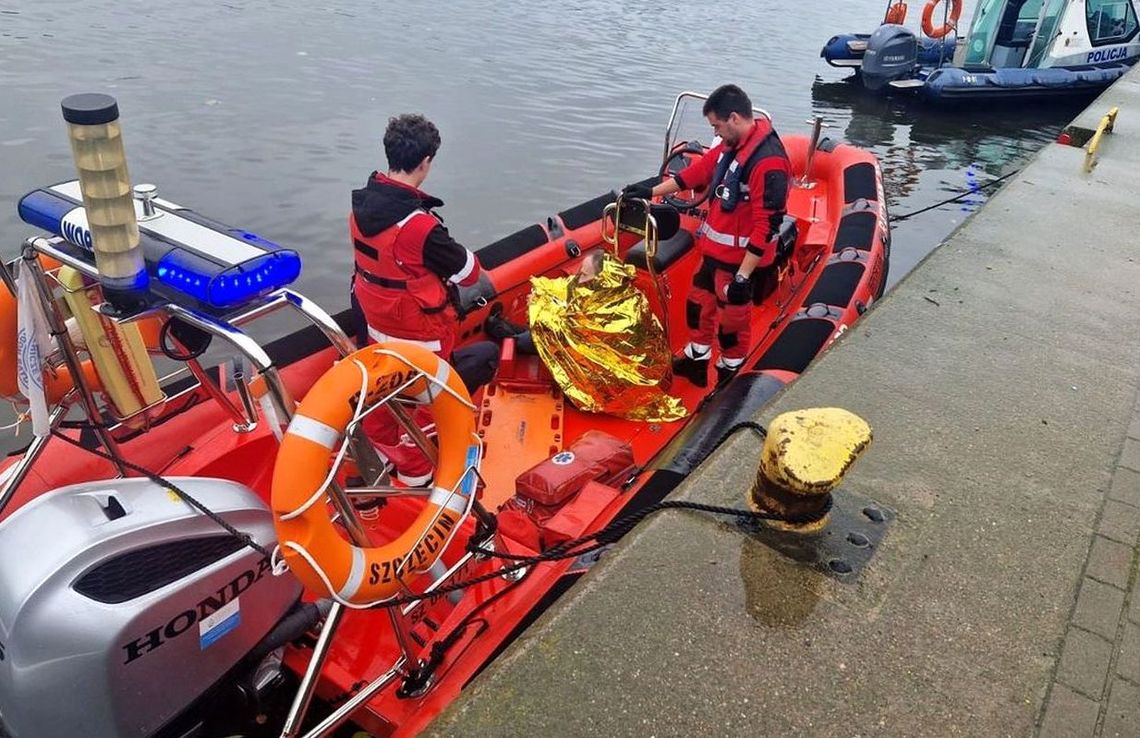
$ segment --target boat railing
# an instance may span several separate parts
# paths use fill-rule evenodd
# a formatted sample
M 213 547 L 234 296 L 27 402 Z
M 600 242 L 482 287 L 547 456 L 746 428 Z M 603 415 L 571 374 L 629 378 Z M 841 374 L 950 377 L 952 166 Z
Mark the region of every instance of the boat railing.
M 120 325 L 158 316 L 168 319 L 177 319 L 229 344 L 257 373 L 265 384 L 266 396 L 277 419 L 274 433 L 293 416 L 294 402 L 271 357 L 261 345 L 240 327 L 285 308 L 298 312 L 318 329 L 341 356 L 349 354 L 356 346 L 327 312 L 299 293 L 284 287 L 222 317 L 170 302 L 155 302 L 147 308 L 123 317 L 101 312 L 102 316 Z M 30 279 L 60 356 L 76 386 L 49 415 L 50 429 L 55 432 L 73 407 L 81 407 L 96 436 L 113 461 L 120 476 L 128 476 L 115 434 L 138 424 L 145 426 L 161 415 L 163 402 L 169 408 L 171 397 L 108 425 L 103 419 L 108 416 L 83 374 L 79 351 L 67 332 L 65 320 L 52 295 L 50 279 L 39 258 L 42 254 L 94 280 L 100 278 L 97 269 L 60 238 L 33 237 L 24 242 L 19 264 L 21 274 Z M 240 369 L 231 375 L 239 401 L 235 402 L 213 381 L 196 357 L 188 357 L 183 368 L 164 377 L 165 381 L 188 372 L 195 380 L 190 387 L 177 392 L 176 398 L 203 391 L 229 415 L 237 432 L 249 432 L 258 421 L 248 377 Z M 0 492 L 1 514 L 50 440 L 50 435 L 37 436 L 6 478 Z M 352 442 L 353 459 L 373 482 L 385 469 L 371 444 L 360 433 Z M 18 294 L 16 281 L 8 266 L 0 264 L 0 276 L 14 295 Z
M 182 305 L 160 301 L 127 316 L 99 312 L 114 323 L 127 324 L 149 318 L 176 319 L 230 345 L 264 381 L 268 400 L 277 418 L 269 423 L 278 434 L 294 415 L 295 405 L 270 354 L 241 327 L 285 308 L 297 311 L 316 327 L 342 357 L 355 350 L 354 344 L 329 314 L 299 293 L 284 287 L 223 317 Z M 30 279 L 61 358 L 75 380 L 75 388 L 62 398 L 49 415 L 50 429 L 55 432 L 73 409 L 80 406 L 121 477 L 129 473 L 114 432 L 133 420 L 128 416 L 111 425 L 102 421 L 106 413 L 84 375 L 79 349 L 69 336 L 63 314 L 52 292 L 52 278 L 41 262 L 41 255 L 73 268 L 85 276 L 98 281 L 99 271 L 61 238 L 34 237 L 25 241 L 19 261 L 20 279 Z M 406 495 L 421 496 L 421 491 L 389 486 L 386 471 L 357 418 L 346 427 L 344 455 L 352 458 L 363 477 L 364 486 L 346 488 L 334 479 L 328 484 L 327 495 L 346 534 L 358 546 L 372 545 L 357 513 L 352 499 Z M 313 738 L 329 735 L 366 701 L 397 678 L 413 676 L 421 667 L 410 632 L 411 615 L 423 602 L 418 599 L 402 607 L 386 607 L 400 653 L 386 672 L 362 689 L 305 735 Z M 186 359 L 185 366 L 164 376 L 162 384 L 190 374 L 196 381 L 165 401 L 202 391 L 226 410 L 237 432 L 252 431 L 259 419 L 257 404 L 245 371 L 239 367 L 230 374 L 237 396 L 236 402 L 212 378 L 196 357 Z M 295 738 L 309 706 L 317 679 L 346 608 L 340 602 L 333 602 L 281 734 L 287 738 Z M 368 409 L 367 413 L 384 406 L 434 464 L 437 451 L 427 432 L 420 429 L 406 408 L 397 401 L 398 389 Z M 51 435 L 37 436 L 6 477 L 0 496 L 0 512 L 7 505 L 49 442 Z M 421 597 L 439 590 L 464 572 L 476 553 L 466 552 L 448 569 L 437 571 Z M 471 495 L 469 511 L 481 521 L 474 535 L 481 537 L 493 528 L 493 520 Z M 18 294 L 16 280 L 8 266 L 0 263 L 0 276 L 14 295 Z M 494 544 L 489 535 L 475 542 L 483 548 Z M 408 381 L 428 376 L 420 373 Z
M 679 130 L 679 123 L 678 116 L 681 111 L 683 102 L 687 100 L 695 100 L 704 101 L 708 99 L 708 95 L 692 91 L 683 91 L 676 96 L 666 128 L 662 160 L 663 164 L 668 161 L 671 152 L 676 144 L 675 138 Z M 754 115 L 762 116 L 771 122 L 772 118 L 769 112 L 761 108 L 754 107 Z
M 619 247 L 619 232 L 624 231 L 641 236 L 645 243 L 646 266 L 657 295 L 665 341 L 669 346 L 669 312 L 662 282 L 656 270 L 656 258 L 659 242 L 659 232 L 657 220 L 652 213 L 652 205 L 648 200 L 636 198 L 626 198 L 619 195 L 615 202 L 604 207 L 602 221 L 602 240 L 612 247 L 615 258 L 620 258 Z M 644 212 L 644 220 L 640 226 L 631 224 L 622 219 L 622 210 L 632 204 Z

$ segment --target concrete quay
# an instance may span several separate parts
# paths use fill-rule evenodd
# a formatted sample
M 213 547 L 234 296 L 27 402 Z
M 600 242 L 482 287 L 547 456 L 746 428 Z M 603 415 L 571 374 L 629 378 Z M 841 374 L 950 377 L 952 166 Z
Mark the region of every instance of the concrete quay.
M 868 567 L 843 581 L 786 559 L 733 524 L 698 514 L 664 512 L 643 523 L 491 665 L 426 733 L 433 736 L 1014 736 L 1140 736 L 1140 586 L 1137 575 L 1140 508 L 1140 70 L 1135 70 L 1100 97 L 1074 125 L 1089 128 L 1112 106 L 1121 106 L 1114 133 L 1105 139 L 1095 171 L 1083 173 L 1083 149 L 1050 144 L 758 417 L 764 423 L 783 411 L 820 406 L 843 406 L 870 421 L 876 440 L 848 476 L 843 488 L 897 512 Z M 761 449 L 754 435 L 734 435 L 674 496 L 717 505 L 743 505 Z

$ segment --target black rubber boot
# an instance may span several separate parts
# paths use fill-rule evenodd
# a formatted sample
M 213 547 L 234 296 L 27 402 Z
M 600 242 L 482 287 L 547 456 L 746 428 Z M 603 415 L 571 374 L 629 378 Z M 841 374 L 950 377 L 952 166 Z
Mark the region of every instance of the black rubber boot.
M 674 375 L 683 377 L 696 386 L 702 388 L 707 387 L 709 359 L 698 360 L 690 358 L 683 354 L 680 358 L 674 358 L 672 367 Z
M 738 369 L 718 365 L 716 366 L 717 380 L 717 388 L 725 385 L 733 379 L 738 374 Z

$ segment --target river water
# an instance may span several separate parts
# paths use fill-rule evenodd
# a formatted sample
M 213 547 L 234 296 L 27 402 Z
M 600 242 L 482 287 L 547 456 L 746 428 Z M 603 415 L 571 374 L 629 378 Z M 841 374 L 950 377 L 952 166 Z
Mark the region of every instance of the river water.
M 1072 108 L 949 114 L 866 97 L 817 55 L 831 33 L 870 29 L 882 14 L 882 0 L 840 3 L 781 0 L 726 0 L 712 7 L 644 0 L 549 2 L 536 0 L 356 1 L 232 0 L 225 2 L 66 0 L 0 0 L 0 254 L 10 258 L 31 230 L 16 217 L 15 202 L 28 189 L 75 177 L 58 103 L 71 92 L 104 91 L 119 98 L 132 180 L 158 183 L 160 195 L 300 251 L 306 263 L 299 289 L 332 309 L 343 306 L 351 257 L 345 229 L 349 192 L 384 162 L 380 138 L 388 116 L 407 111 L 424 112 L 442 129 L 443 146 L 425 188 L 448 202 L 442 212 L 453 235 L 472 249 L 573 204 L 653 172 L 659 161 L 664 126 L 675 94 L 735 81 L 774 116 L 779 131 L 804 133 L 808 117 L 819 113 L 832 127 L 826 132 L 872 150 L 883 161 L 886 189 L 894 213 L 914 210 L 1015 166 L 1058 132 Z M 980 195 L 904 223 L 896 229 L 891 277 L 897 281 L 983 199 Z M 711 137 L 695 109 L 690 130 Z

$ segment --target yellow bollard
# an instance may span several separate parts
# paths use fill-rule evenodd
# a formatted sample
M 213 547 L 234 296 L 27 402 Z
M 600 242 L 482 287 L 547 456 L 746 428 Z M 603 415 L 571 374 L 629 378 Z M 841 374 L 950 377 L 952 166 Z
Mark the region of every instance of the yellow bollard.
M 828 504 L 832 490 L 842 481 L 843 476 L 872 440 L 872 429 L 863 419 L 841 408 L 814 408 L 781 414 L 769 425 L 756 478 L 749 496 L 749 503 L 753 510 L 793 518 L 809 517 L 824 510 Z M 764 524 L 776 529 L 801 533 L 815 533 L 827 527 L 830 515 L 826 514 L 809 523 L 794 523 L 765 519 Z

